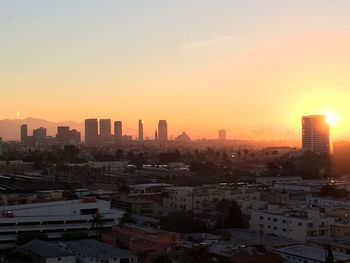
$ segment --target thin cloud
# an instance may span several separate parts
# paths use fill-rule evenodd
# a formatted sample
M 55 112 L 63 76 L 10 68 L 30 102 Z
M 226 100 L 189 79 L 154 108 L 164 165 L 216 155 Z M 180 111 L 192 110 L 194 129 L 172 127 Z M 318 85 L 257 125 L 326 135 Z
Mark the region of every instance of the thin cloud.
M 237 37 L 227 36 L 223 36 L 225 37 L 221 37 L 204 40 L 188 43 L 181 46 L 181 49 L 186 50 L 201 48 L 205 48 L 210 47 L 227 44 L 235 43 L 239 38 Z

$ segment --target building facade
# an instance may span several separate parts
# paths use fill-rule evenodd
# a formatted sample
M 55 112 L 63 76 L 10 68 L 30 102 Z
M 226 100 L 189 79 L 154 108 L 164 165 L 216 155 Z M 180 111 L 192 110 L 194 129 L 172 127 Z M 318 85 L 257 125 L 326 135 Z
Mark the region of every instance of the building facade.
M 312 115 L 308 116 L 302 116 L 302 148 L 304 152 L 308 151 L 316 153 L 330 153 L 329 126 L 324 115 Z

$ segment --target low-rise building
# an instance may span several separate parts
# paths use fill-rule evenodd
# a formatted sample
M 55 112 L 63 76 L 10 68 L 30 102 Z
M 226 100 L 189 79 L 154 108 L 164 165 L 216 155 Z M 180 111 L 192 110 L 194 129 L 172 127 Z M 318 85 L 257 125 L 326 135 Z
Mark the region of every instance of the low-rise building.
M 177 210 L 191 211 L 197 213 L 215 211 L 220 200 L 226 199 L 229 200 L 235 200 L 238 202 L 243 201 L 256 202 L 260 200 L 260 192 L 255 190 L 257 189 L 252 190 L 247 187 L 237 187 L 239 188 L 223 186 L 225 187 L 216 186 L 200 187 L 178 186 L 180 187 L 171 187 L 166 190 L 167 196 L 163 201 L 163 206 L 170 209 Z
M 156 201 L 152 200 L 148 200 L 145 195 L 141 196 L 134 196 L 118 195 L 120 196 L 116 196 L 112 197 L 111 201 L 112 207 L 114 207 L 122 210 L 132 214 L 135 214 L 143 216 L 158 217 L 160 216 L 160 203 Z
M 64 233 L 74 231 L 84 232 L 91 236 L 95 236 L 96 232 L 92 225 L 94 220 L 92 216 L 98 213 L 103 216 L 104 223 L 103 228 L 107 229 L 119 222 L 119 218 L 124 214 L 121 210 L 111 209 L 109 201 L 99 200 L 93 197 L 89 197 L 78 200 L 61 201 L 42 203 L 35 203 L 9 206 L 3 207 L 3 212 L 0 216 L 0 249 L 15 246 L 15 242 L 18 234 L 32 232 L 38 232 L 45 233 L 49 239 L 54 238 L 61 238 Z
M 332 218 L 326 217 L 316 209 L 312 210 L 310 209 L 306 211 L 302 210 L 297 211 L 295 210 L 282 210 L 277 207 L 270 206 L 268 210 L 253 210 L 251 213 L 250 226 L 251 230 L 260 231 L 267 234 L 272 234 L 283 237 L 289 238 L 300 241 L 305 241 L 312 238 L 326 237 L 330 237 L 330 224 L 335 220 Z
M 39 240 L 32 240 L 26 244 L 22 246 L 21 245 L 21 250 L 23 250 L 31 255 L 33 262 L 42 263 L 75 263 L 76 261 L 76 256 L 69 252 L 65 250 L 47 242 Z
M 299 262 L 308 263 L 325 263 L 326 261 L 326 253 L 324 249 L 321 249 L 307 246 L 303 245 L 293 245 L 295 246 L 290 246 L 282 248 L 273 249 L 272 252 L 273 251 L 279 254 L 284 258 L 286 263 L 301 263 Z M 350 256 L 345 255 L 336 253 L 333 253 L 335 261 L 333 262 L 350 262 Z
M 117 248 L 99 241 L 91 239 L 83 239 L 85 240 L 80 240 L 61 242 L 59 244 L 60 247 L 71 253 L 75 255 L 80 263 L 129 263 L 137 263 L 137 257 L 128 251 L 123 249 Z
M 256 179 L 256 183 L 257 183 L 268 186 L 272 186 L 276 183 L 292 183 L 301 182 L 302 180 L 303 179 L 299 176 L 275 176 L 267 177 L 263 176 L 261 177 L 257 177 Z
M 122 224 L 113 226 L 111 231 L 103 234 L 102 237 L 102 241 L 110 244 L 119 246 L 126 247 L 134 254 L 144 254 L 145 256 L 142 260 L 142 262 L 150 262 L 151 259 L 157 255 L 164 253 L 168 253 L 172 257 L 177 258 L 181 253 L 181 235 L 178 233 L 143 226 L 132 224 Z

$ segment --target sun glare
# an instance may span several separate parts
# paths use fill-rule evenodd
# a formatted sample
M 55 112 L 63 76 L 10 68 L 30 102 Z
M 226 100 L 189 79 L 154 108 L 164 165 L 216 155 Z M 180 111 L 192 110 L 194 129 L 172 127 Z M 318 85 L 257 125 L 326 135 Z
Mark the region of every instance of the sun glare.
M 327 113 L 326 116 L 326 120 L 329 125 L 333 125 L 337 123 L 338 119 L 333 113 Z

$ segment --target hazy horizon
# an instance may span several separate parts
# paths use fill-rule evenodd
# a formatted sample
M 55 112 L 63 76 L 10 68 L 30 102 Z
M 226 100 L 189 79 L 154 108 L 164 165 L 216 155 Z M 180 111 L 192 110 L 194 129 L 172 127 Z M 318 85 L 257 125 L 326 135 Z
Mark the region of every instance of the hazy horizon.
M 0 5 L 0 28 L 2 35 L 0 46 L 0 83 L 3 99 L 0 108 L 0 119 L 15 119 L 30 116 L 57 122 L 64 120 L 80 122 L 89 117 L 122 120 L 125 126 L 136 131 L 138 119 L 145 119 L 145 136 L 152 136 L 159 119 L 167 119 L 171 136 L 175 136 L 184 131 L 192 138 L 217 138 L 217 129 L 226 129 L 229 138 L 255 139 L 266 129 L 272 129 L 271 137 L 277 139 L 300 139 L 301 115 L 332 113 L 338 121 L 331 127 L 331 138 L 336 139 L 350 139 L 350 111 L 347 104 L 350 93 L 350 20 L 348 16 L 350 2 L 345 0 L 331 1 L 322 0 L 298 1 L 257 0 L 237 1 L 212 1 L 208 0 L 170 1 L 157 0 L 133 2 L 81 0 L 43 1 L 1 0 Z

